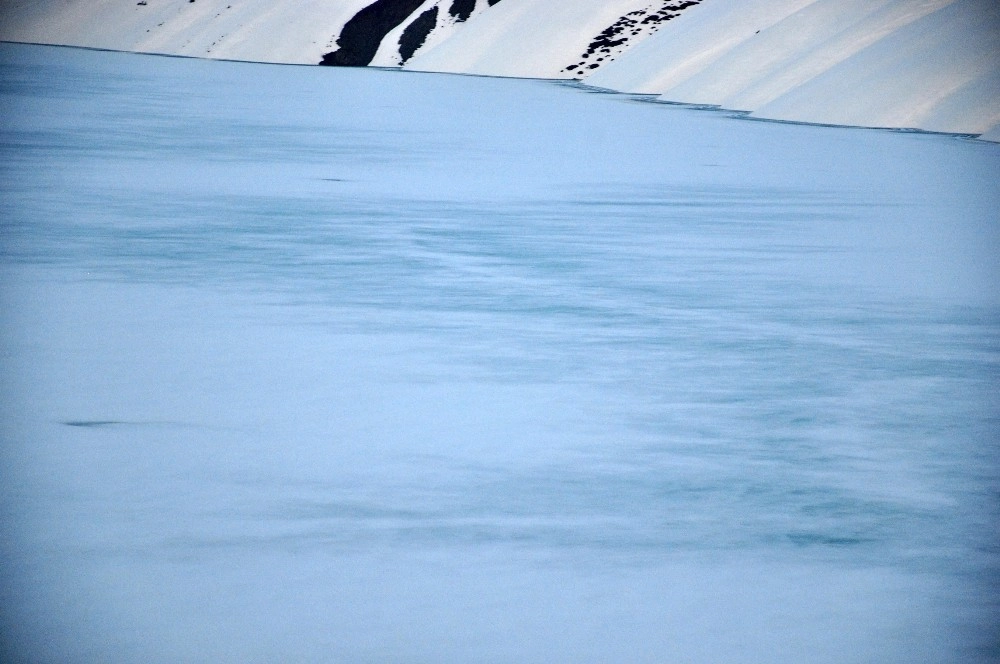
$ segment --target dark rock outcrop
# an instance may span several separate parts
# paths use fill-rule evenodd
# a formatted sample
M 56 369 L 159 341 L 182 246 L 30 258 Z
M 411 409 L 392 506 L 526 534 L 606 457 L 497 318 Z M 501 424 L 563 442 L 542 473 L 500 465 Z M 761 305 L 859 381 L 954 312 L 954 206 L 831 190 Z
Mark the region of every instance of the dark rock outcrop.
M 399 39 L 399 52 L 401 59 L 401 63 L 405 63 L 422 46 L 430 32 L 435 28 L 438 15 L 438 6 L 433 6 L 421 14 L 405 28 Z
M 577 62 L 564 68 L 563 72 L 580 73 L 595 69 L 612 60 L 620 53 L 628 47 L 630 41 L 641 34 L 655 32 L 661 23 L 673 19 L 689 7 L 699 4 L 700 0 L 663 1 L 659 9 L 640 9 L 625 14 L 595 37 Z
M 451 16 L 455 17 L 458 22 L 463 22 L 469 18 L 475 9 L 476 4 L 476 0 L 453 0 L 449 12 Z
M 345 24 L 337 40 L 338 50 L 325 54 L 320 64 L 330 66 L 367 66 L 372 61 L 384 37 L 391 31 L 400 25 L 423 4 L 423 0 L 377 0 L 361 10 Z

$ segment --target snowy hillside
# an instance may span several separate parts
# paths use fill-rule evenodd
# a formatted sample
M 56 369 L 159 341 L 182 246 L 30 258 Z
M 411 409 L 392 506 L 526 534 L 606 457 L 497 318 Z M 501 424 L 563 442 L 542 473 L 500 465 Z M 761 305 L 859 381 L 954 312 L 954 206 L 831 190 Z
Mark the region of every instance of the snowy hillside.
M 666 101 L 713 105 L 750 112 L 754 117 L 836 124 L 909 128 L 976 134 L 995 140 L 1000 134 L 1000 5 L 992 0 L 458 0 L 46 0 L 6 2 L 0 22 L 0 39 L 214 58 L 307 64 L 402 66 L 409 69 L 508 76 L 578 79 L 596 87 L 658 95 Z

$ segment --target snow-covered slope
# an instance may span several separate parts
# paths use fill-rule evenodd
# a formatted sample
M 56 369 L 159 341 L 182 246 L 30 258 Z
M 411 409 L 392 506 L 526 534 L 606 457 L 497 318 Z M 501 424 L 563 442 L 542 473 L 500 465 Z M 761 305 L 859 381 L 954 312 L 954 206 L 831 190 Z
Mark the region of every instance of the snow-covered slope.
M 407 68 L 431 71 L 445 71 L 492 75 L 558 78 L 584 78 L 609 63 L 675 18 L 699 4 L 696 0 L 651 2 L 647 0 L 574 0 L 570 2 L 547 2 L 540 0 L 503 0 L 487 13 L 472 20 L 450 39 L 435 45 L 429 45 L 405 64 Z
M 743 0 L 739 2 L 706 2 L 704 7 L 687 14 L 587 80 L 590 84 L 622 90 L 660 94 L 663 99 L 751 111 L 758 117 L 838 124 L 912 128 L 963 133 L 981 133 L 1000 123 L 1000 4 L 989 0 Z
M 334 47 L 334 40 L 346 22 L 371 0 L 153 0 L 4 0 L 0 22 L 0 40 L 72 45 L 120 50 L 213 58 L 285 63 L 315 64 Z
M 267 62 L 400 66 L 410 69 L 494 75 L 580 79 L 591 85 L 620 91 L 658 94 L 663 100 L 715 105 L 749 112 L 757 117 L 822 123 L 911 128 L 973 134 L 995 139 L 1000 131 L 1000 3 L 988 0 L 283 0 L 8 0 L 0 15 L 0 39 Z

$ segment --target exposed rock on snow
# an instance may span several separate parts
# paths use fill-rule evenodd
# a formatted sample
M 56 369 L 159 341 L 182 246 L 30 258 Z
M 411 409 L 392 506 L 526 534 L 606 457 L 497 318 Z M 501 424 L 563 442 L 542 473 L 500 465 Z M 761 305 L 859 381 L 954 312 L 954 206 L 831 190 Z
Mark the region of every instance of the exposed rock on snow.
M 387 34 L 402 23 L 423 4 L 423 0 L 375 0 L 372 4 L 363 8 L 344 25 L 337 40 L 338 50 L 325 55 L 320 64 L 339 66 L 367 66 L 373 59 L 382 41 Z
M 407 68 L 416 70 L 543 78 L 581 78 L 599 69 L 655 31 L 654 22 L 647 23 L 633 36 L 631 21 L 660 15 L 661 10 L 672 15 L 681 10 L 667 10 L 668 6 L 679 6 L 687 3 L 643 0 L 575 0 L 568 2 L 533 0 L 506 0 L 472 18 L 447 38 L 427 45 L 406 64 Z
M 416 20 L 406 26 L 399 40 L 399 54 L 403 64 L 425 43 L 427 37 L 437 24 L 438 6 L 434 6 L 420 14 Z
M 453 0 L 452 4 L 449 10 L 449 14 L 454 17 L 457 21 L 461 22 L 467 20 L 475 9 L 476 5 L 476 0 Z
M 483 0 L 425 0 L 422 5 L 409 16 L 398 29 L 389 34 L 380 44 L 377 55 L 371 64 L 379 66 L 400 66 L 409 61 L 411 57 L 435 45 L 447 40 L 459 30 L 461 26 L 498 2 L 498 0 L 488 3 Z M 419 43 L 415 43 L 417 35 L 424 35 Z M 430 16 L 434 17 L 434 23 L 430 24 Z
M 646 8 L 629 12 L 599 34 L 591 43 L 579 61 L 564 68 L 563 72 L 585 74 L 600 67 L 603 62 L 609 62 L 632 44 L 647 36 L 658 29 L 660 23 L 678 16 L 680 11 L 694 5 L 698 4 L 701 0 L 688 0 L 680 2 L 661 2 Z
M 0 17 L 0 39 L 182 55 L 272 62 L 396 66 L 417 70 L 512 76 L 577 79 L 600 88 L 660 95 L 663 100 L 719 106 L 746 111 L 757 117 L 822 123 L 909 128 L 976 134 L 995 141 L 1000 129 L 1000 4 L 992 0 L 506 0 L 213 0 L 145 0 L 137 4 L 120 0 L 8 0 Z

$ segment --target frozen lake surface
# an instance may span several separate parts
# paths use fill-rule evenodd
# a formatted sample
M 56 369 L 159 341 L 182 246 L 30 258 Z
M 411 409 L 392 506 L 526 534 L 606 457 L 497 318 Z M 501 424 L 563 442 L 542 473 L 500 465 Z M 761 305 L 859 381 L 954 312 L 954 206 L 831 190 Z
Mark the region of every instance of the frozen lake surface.
M 543 81 L 215 62 L 9 44 L 0 46 L 0 401 L 2 537 L 0 597 L 4 661 L 87 662 L 934 663 L 1000 661 L 1000 460 L 1000 189 L 1000 145 L 941 135 L 779 124 Z

